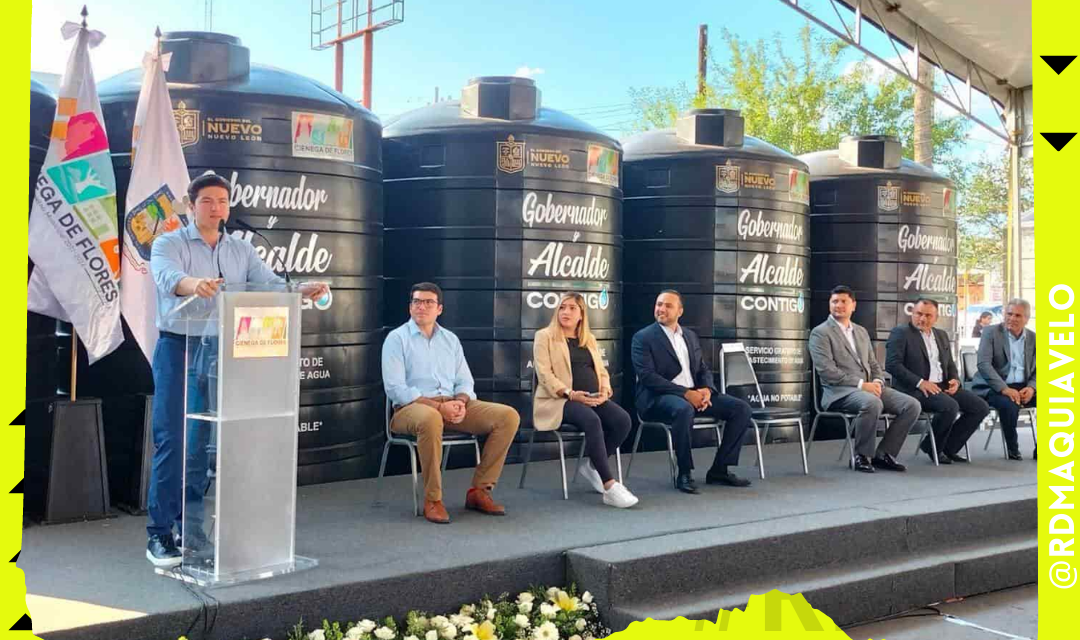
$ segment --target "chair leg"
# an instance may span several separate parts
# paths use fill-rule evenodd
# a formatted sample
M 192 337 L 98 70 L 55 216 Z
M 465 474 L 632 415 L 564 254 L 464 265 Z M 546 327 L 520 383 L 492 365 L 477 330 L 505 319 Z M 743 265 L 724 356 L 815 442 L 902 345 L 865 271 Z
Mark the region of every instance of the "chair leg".
M 631 453 L 631 457 L 626 470 L 626 477 L 629 478 L 630 473 L 635 456 L 640 444 L 641 435 L 644 428 L 643 423 L 639 423 L 632 448 Z
M 845 445 L 845 449 L 841 453 L 841 459 L 845 450 L 849 453 L 850 465 L 851 469 L 854 469 L 855 459 L 854 444 L 851 435 L 851 421 L 846 417 L 844 417 Z
M 676 485 L 677 472 L 676 469 L 676 462 L 672 438 L 670 429 L 665 429 L 667 439 L 669 463 L 669 468 L 672 482 L 674 488 Z M 717 427 L 718 437 L 719 435 L 719 430 Z
M 475 452 L 476 464 L 478 467 L 481 463 L 481 451 L 480 446 L 478 440 L 474 440 L 474 448 Z
M 448 462 L 449 452 L 451 447 L 443 445 L 443 456 L 442 454 L 441 469 L 444 474 L 447 468 Z
M 586 449 L 586 443 L 583 436 L 579 453 L 577 457 L 574 471 L 573 476 L 571 480 L 571 484 L 576 484 L 577 480 L 578 480 L 579 472 Z
M 933 461 L 935 466 L 939 466 L 938 455 L 938 451 L 936 443 L 936 439 L 932 427 L 928 420 L 928 425 L 927 430 L 932 452 Z
M 996 424 L 992 423 L 988 432 L 988 436 L 984 444 L 984 451 L 987 450 L 992 439 Z
M 807 441 L 805 451 L 807 455 L 810 453 L 814 439 L 814 437 L 820 416 L 820 414 L 815 414 Z
M 804 473 L 804 475 L 809 475 L 808 469 L 807 450 L 803 432 L 803 423 L 800 417 L 798 421 L 798 428 L 800 439 L 800 448 Z
M 765 480 L 765 474 L 763 464 L 761 438 L 758 426 L 756 422 L 752 420 L 751 425 L 754 431 L 756 443 L 757 463 L 758 461 L 760 479 Z
M 567 484 L 564 445 L 564 441 L 556 429 L 553 433 L 556 437 L 558 443 L 562 486 L 564 500 L 568 500 L 568 488 Z
M 1037 433 L 1036 414 L 1032 411 L 1028 411 L 1028 415 L 1031 427 L 1032 436 L 1033 440 L 1033 444 L 1037 450 L 1038 443 L 1037 438 Z
M 532 448 L 536 433 L 536 429 L 533 429 L 530 434 L 530 438 L 527 444 L 525 458 L 519 483 L 519 489 L 523 489 L 526 477 L 528 465 L 531 459 Z
M 418 517 L 422 514 L 419 506 L 418 487 L 417 460 L 417 454 L 414 443 L 408 443 L 412 480 L 412 493 L 414 504 L 414 515 Z
M 623 482 L 623 475 L 621 457 L 621 452 L 618 447 L 616 450 L 617 476 L 621 485 Z
M 381 497 L 382 486 L 383 484 L 382 479 L 384 476 L 386 466 L 388 458 L 388 453 L 392 443 L 388 440 L 384 445 L 381 461 L 376 483 L 375 494 L 373 502 L 378 503 Z

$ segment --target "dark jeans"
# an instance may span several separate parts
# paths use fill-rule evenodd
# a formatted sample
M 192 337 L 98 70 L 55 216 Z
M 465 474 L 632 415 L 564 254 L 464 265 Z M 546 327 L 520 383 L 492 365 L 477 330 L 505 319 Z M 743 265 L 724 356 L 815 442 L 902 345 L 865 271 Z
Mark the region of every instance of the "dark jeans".
M 989 405 L 998 411 L 1002 432 L 1009 452 L 1019 452 L 1017 426 L 1020 410 L 1027 407 L 1036 407 L 1036 396 L 1033 396 L 1029 403 L 1022 407 L 1001 393 L 990 391 L 986 398 Z M 1027 386 L 1025 383 L 1008 384 L 1011 389 L 1020 390 Z
M 923 410 L 934 414 L 932 428 L 937 446 L 940 452 L 951 455 L 957 454 L 989 413 L 990 408 L 986 401 L 969 391 L 961 388 L 952 396 L 945 393 L 927 396 L 918 391 L 913 395 L 920 403 Z M 929 439 L 923 442 L 924 450 L 929 451 Z
M 629 415 L 621 406 L 610 400 L 596 407 L 589 407 L 579 402 L 567 401 L 564 406 L 562 423 L 574 425 L 585 434 L 586 453 L 604 483 L 615 478 L 610 469 L 609 460 L 628 435 L 631 428 L 631 420 Z
M 148 536 L 170 534 L 175 523 L 177 531 L 182 533 L 183 521 L 182 511 L 186 509 L 189 535 L 201 535 L 203 519 L 203 496 L 208 484 L 208 446 L 213 424 L 205 421 L 189 420 L 186 447 L 184 438 L 185 356 L 185 343 L 190 344 L 189 351 L 193 361 L 187 371 L 188 412 L 206 411 L 210 389 L 209 374 L 217 354 L 217 339 L 185 338 L 163 333 L 157 342 L 152 365 L 155 392 L 152 409 L 152 434 L 155 448 L 148 492 Z M 185 456 L 187 486 L 185 487 Z
M 691 452 L 693 419 L 700 415 L 724 421 L 722 437 L 712 466 L 736 466 L 746 430 L 751 426 L 751 407 L 746 401 L 723 394 L 713 394 L 711 400 L 712 406 L 699 414 L 684 397 L 673 395 L 665 395 L 659 398 L 643 416 L 644 420 L 661 422 L 670 425 L 679 474 L 690 474 L 694 467 Z

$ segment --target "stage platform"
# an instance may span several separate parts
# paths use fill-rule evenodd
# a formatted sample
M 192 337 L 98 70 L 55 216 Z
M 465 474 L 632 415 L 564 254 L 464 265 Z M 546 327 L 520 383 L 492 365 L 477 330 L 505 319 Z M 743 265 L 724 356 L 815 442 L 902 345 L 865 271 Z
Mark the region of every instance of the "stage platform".
M 746 490 L 703 485 L 714 450 L 694 450 L 702 496 L 683 495 L 671 488 L 665 453 L 640 454 L 626 483 L 642 500 L 631 510 L 610 509 L 581 482 L 571 486 L 569 501 L 562 501 L 557 461 L 531 464 L 526 489 L 517 489 L 521 465 L 508 465 L 496 493 L 510 514 L 502 519 L 464 511 L 463 504 L 472 469 L 450 469 L 444 481 L 452 525 L 438 527 L 412 515 L 409 476 L 387 478 L 377 499 L 375 479 L 300 488 L 296 553 L 321 561 L 315 570 L 207 592 L 217 601 L 208 607 L 176 580 L 155 575 L 145 557 L 145 518 L 124 515 L 105 521 L 26 528 L 18 566 L 24 571 L 35 634 L 48 639 L 112 640 L 118 638 L 174 640 L 185 631 L 190 639 L 281 639 L 298 618 L 316 624 L 324 617 L 342 620 L 405 614 L 410 607 L 442 613 L 487 594 L 514 593 L 533 585 L 562 585 L 572 581 L 596 594 L 608 623 L 617 631 L 634 619 L 683 616 L 715 619 L 717 607 L 743 606 L 750 594 L 773 589 L 803 592 L 811 603 L 845 626 L 958 595 L 973 595 L 1037 581 L 1036 463 L 1030 460 L 1030 433 L 1020 433 L 1024 462 L 1004 461 L 997 433 L 987 452 L 982 449 L 985 431 L 972 437 L 974 464 L 934 467 L 925 455 L 913 456 L 916 436 L 910 437 L 903 450 L 909 473 L 856 474 L 836 460 L 843 441 L 815 442 L 810 457 L 811 476 L 803 476 L 797 444 L 776 444 L 765 447 L 766 481 L 758 480 L 753 446 L 743 448 L 739 473 L 755 481 Z

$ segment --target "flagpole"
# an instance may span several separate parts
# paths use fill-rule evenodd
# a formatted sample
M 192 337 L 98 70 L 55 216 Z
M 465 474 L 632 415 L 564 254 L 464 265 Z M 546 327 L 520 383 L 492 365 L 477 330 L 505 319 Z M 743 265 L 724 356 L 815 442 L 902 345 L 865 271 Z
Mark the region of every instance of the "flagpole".
M 77 390 L 78 336 L 73 322 L 72 327 L 71 339 L 70 390 L 70 401 L 74 403 L 77 399 Z M 85 30 L 87 27 L 87 21 L 88 11 L 86 6 L 84 5 L 80 13 L 82 18 L 81 27 Z

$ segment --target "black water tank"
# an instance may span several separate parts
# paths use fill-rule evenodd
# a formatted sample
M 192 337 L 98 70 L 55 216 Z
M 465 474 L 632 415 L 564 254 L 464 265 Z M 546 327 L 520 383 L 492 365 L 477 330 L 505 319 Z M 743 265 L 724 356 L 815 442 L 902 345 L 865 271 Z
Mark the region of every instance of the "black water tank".
M 27 312 L 27 341 L 26 402 L 51 399 L 56 395 L 60 377 L 59 356 L 57 351 L 56 320 L 33 312 Z M 33 205 L 36 182 L 48 150 L 57 103 L 55 97 L 47 87 L 38 81 L 31 79 L 30 108 L 29 181 L 29 208 Z M 33 269 L 33 262 L 28 261 L 28 277 Z
M 444 102 L 410 112 L 388 124 L 383 134 L 386 171 L 386 323 L 391 329 L 407 321 L 409 285 L 421 281 L 434 281 L 445 291 L 445 311 L 439 321 L 460 337 L 481 398 L 510 404 L 520 411 L 524 425 L 531 425 L 532 338 L 536 329 L 546 327 L 557 305 L 559 291 L 573 290 L 585 293 L 589 323 L 605 355 L 615 388 L 621 388 L 621 318 L 622 194 L 619 181 L 621 148 L 617 141 L 565 113 L 540 106 L 540 92 L 529 78 L 484 77 L 471 80 L 458 102 Z
M 641 133 L 625 140 L 625 324 L 628 335 L 653 322 L 653 304 L 661 289 L 677 289 L 682 295 L 685 311 L 681 323 L 699 333 L 706 360 L 712 365 L 718 386 L 721 343 L 743 342 L 750 354 L 767 404 L 808 411 L 810 363 L 807 354 L 809 281 L 808 182 L 805 163 L 769 143 L 744 135 L 743 119 L 737 110 L 699 109 L 680 117 L 675 128 Z M 776 435 L 795 437 L 795 431 Z
M 800 156 L 810 166 L 811 180 L 812 313 L 815 324 L 827 318 L 829 290 L 841 283 L 852 287 L 858 304 L 852 320 L 868 329 L 880 362 L 884 364 L 885 342 L 894 326 L 909 322 L 914 301 L 922 295 L 939 302 L 939 327 L 955 338 L 957 293 L 956 282 L 957 245 L 956 198 L 953 182 L 929 168 L 902 158 L 900 141 L 891 136 L 846 137 L 838 149 Z
M 304 484 L 376 475 L 383 429 L 379 355 L 382 337 L 382 195 L 381 124 L 377 118 L 352 100 L 312 80 L 290 72 L 249 62 L 249 52 L 236 37 L 204 32 L 177 32 L 164 35 L 162 50 L 173 54 L 168 76 L 173 109 L 191 176 L 212 170 L 233 183 L 231 215 L 263 231 L 275 248 L 270 256 L 261 240 L 239 230 L 232 233 L 250 240 L 271 266 L 287 265 L 294 280 L 313 279 L 331 283 L 332 297 L 314 305 L 305 302 L 302 332 L 302 368 L 299 446 L 299 481 Z M 124 201 L 130 170 L 130 138 L 142 73 L 133 69 L 102 82 L 99 88 L 116 167 L 120 203 Z

